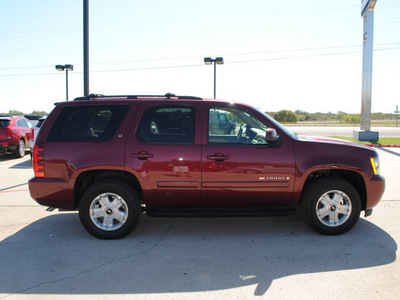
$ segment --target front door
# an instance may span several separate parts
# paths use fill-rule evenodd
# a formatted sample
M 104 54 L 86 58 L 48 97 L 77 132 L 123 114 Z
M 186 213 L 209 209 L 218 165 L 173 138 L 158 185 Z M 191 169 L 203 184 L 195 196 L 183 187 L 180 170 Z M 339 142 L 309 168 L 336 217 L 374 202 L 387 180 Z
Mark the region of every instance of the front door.
M 203 168 L 202 187 L 203 204 L 210 207 L 281 207 L 290 205 L 294 184 L 295 169 L 293 148 L 290 139 L 282 134 L 280 144 L 271 147 L 265 140 L 265 134 L 268 127 L 266 120 L 262 119 L 262 115 L 257 117 L 257 113 L 236 105 L 214 107 L 210 105 L 206 108 L 208 112 L 208 131 L 202 134 L 203 140 L 202 163 Z M 227 116 L 234 129 L 225 133 L 215 130 L 218 126 L 214 122 L 216 114 Z

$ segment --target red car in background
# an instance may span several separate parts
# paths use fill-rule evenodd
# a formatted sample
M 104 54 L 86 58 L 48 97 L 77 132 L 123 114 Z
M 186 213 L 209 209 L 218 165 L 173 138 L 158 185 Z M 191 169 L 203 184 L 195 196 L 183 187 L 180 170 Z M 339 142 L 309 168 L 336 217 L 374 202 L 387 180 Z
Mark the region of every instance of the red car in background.
M 34 140 L 34 130 L 32 125 L 29 120 L 23 117 L 10 117 L 0 117 L 0 153 L 11 153 L 15 155 L 15 157 L 20 158 L 24 156 L 27 149 L 29 150 L 33 146 Z

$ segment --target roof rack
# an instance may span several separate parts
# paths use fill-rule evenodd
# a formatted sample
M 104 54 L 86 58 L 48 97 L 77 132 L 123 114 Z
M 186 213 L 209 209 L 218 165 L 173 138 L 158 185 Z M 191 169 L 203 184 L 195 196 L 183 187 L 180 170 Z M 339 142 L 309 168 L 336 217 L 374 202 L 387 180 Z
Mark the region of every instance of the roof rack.
M 176 96 L 176 95 L 172 93 L 168 93 L 164 95 L 109 95 L 95 94 L 91 94 L 87 96 L 79 97 L 78 97 L 73 100 L 95 100 L 105 98 L 124 99 L 138 99 L 155 98 L 166 99 L 170 99 L 183 100 L 181 99 L 190 100 L 203 100 L 203 98 L 191 96 Z

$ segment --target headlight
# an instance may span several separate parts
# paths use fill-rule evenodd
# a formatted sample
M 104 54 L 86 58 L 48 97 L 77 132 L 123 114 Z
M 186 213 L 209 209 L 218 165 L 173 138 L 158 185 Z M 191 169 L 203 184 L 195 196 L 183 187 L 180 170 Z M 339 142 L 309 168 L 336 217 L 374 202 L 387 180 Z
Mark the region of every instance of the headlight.
M 374 158 L 370 158 L 371 163 L 374 174 L 375 175 L 379 175 L 380 173 L 380 166 L 379 157 L 372 157 Z

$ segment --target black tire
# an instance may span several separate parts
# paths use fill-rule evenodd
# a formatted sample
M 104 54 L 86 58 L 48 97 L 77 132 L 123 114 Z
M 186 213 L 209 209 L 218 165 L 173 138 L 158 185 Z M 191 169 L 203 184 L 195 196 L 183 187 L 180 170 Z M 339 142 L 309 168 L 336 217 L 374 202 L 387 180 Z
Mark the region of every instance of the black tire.
M 16 158 L 23 158 L 21 157 L 25 156 L 25 147 L 26 147 L 25 143 L 23 139 L 21 139 L 18 144 L 16 149 L 15 150 L 14 154 Z
M 350 230 L 358 221 L 361 209 L 361 202 L 359 194 L 352 184 L 340 178 L 331 177 L 327 177 L 314 181 L 307 186 L 302 198 L 301 205 L 301 211 L 304 221 L 313 229 L 321 234 L 330 235 L 337 235 L 342 234 Z
M 79 206 L 79 214 L 80 220 L 84 228 L 92 235 L 101 239 L 118 239 L 124 237 L 133 231 L 139 219 L 141 212 L 141 208 L 140 201 L 135 191 L 127 184 L 123 182 L 115 180 L 102 180 L 92 185 L 86 190 L 81 199 Z

